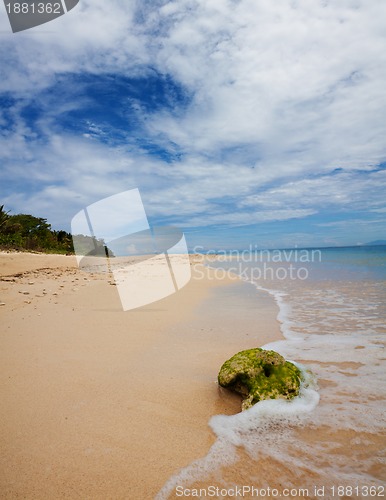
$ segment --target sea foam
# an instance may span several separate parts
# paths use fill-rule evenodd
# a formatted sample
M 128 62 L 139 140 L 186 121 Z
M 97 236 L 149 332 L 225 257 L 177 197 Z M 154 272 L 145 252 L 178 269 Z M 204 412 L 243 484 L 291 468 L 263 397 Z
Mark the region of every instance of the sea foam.
M 284 339 L 261 346 L 266 349 L 273 349 L 289 360 L 301 360 L 307 368 L 295 362 L 302 370 L 304 377 L 299 396 L 290 401 L 282 400 L 261 401 L 248 410 L 231 416 L 215 415 L 208 422 L 216 437 L 216 441 L 206 456 L 193 462 L 170 478 L 155 498 L 159 500 L 168 498 L 178 484 L 187 486 L 207 478 L 212 472 L 223 483 L 221 470 L 232 465 L 237 468 L 240 446 L 257 465 L 260 454 L 275 460 L 291 471 L 296 468 L 305 485 L 310 477 L 324 485 L 345 484 L 360 484 L 377 485 L 381 483 L 374 471 L 378 470 L 382 459 L 378 452 L 380 436 L 384 429 L 384 344 L 386 291 L 384 285 L 373 280 L 344 281 L 333 268 L 334 281 L 305 282 L 253 283 L 259 292 L 271 294 L 278 307 L 278 319 Z M 303 429 L 314 438 L 305 441 L 297 431 Z M 368 446 L 373 447 L 374 452 L 364 453 Z M 316 377 L 321 388 L 317 388 Z
M 217 437 L 216 441 L 212 446 L 206 456 L 193 462 L 170 478 L 156 496 L 156 500 L 165 500 L 181 484 L 187 486 L 197 481 L 203 480 L 207 475 L 221 467 L 233 465 L 237 460 L 237 447 L 243 446 L 247 452 L 259 449 L 264 449 L 266 438 L 270 440 L 269 446 L 272 451 L 275 446 L 279 450 L 281 437 L 287 428 L 304 424 L 308 416 L 319 402 L 319 395 L 316 389 L 316 381 L 312 374 L 301 365 L 295 363 L 302 372 L 303 380 L 301 384 L 299 395 L 290 401 L 282 399 L 260 401 L 249 409 L 231 416 L 223 415 L 215 415 L 209 421 L 209 425 Z M 272 429 L 276 430 L 274 434 L 268 433 Z

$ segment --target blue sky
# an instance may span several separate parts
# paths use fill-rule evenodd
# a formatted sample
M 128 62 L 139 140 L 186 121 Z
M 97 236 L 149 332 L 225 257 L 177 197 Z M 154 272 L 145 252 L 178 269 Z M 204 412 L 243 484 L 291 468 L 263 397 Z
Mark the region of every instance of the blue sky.
M 0 202 L 14 213 L 24 212 L 47 218 L 54 228 L 69 230 L 72 217 L 84 206 L 127 189 L 139 188 L 151 225 L 176 225 L 184 230 L 189 247 L 223 248 L 354 245 L 386 237 L 386 4 L 377 0 L 343 0 L 339 2 L 294 0 L 187 0 L 167 1 L 81 0 L 76 9 L 50 23 L 12 35 L 4 8 L 0 5 Z

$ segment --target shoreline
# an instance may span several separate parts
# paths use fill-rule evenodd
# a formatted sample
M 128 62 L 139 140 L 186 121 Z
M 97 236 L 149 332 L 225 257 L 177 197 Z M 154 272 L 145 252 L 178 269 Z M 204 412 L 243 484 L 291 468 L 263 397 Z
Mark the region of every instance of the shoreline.
M 260 346 L 283 338 L 276 318 L 278 310 L 273 298 L 240 280 L 216 281 L 208 278 L 211 269 L 200 267 L 207 277 L 199 280 L 194 279 L 177 293 L 147 306 L 124 312 L 119 307 L 116 289 L 103 278 L 77 270 L 75 257 L 49 254 L 0 253 L 0 274 L 9 278 L 1 280 L 0 301 L 6 303 L 0 310 L 2 318 L 1 349 L 3 408 L 1 412 L 1 433 L 3 470 L 2 489 L 7 499 L 18 495 L 33 498 L 45 497 L 120 498 L 153 498 L 168 479 L 181 468 L 206 454 L 216 438 L 208 426 L 209 417 L 220 413 L 231 414 L 240 412 L 240 398 L 217 387 L 216 377 L 221 364 L 233 354 L 246 348 Z

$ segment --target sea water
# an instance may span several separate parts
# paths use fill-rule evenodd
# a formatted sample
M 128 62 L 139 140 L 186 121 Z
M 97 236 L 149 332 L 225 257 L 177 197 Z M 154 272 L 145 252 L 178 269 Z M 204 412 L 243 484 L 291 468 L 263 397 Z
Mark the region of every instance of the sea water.
M 255 254 L 251 260 L 245 254 L 210 263 L 211 267 L 236 273 L 256 286 L 256 301 L 261 293 L 270 293 L 279 307 L 278 319 L 284 339 L 262 347 L 275 350 L 302 368 L 304 379 L 299 396 L 292 401 L 278 400 L 260 402 L 247 411 L 232 416 L 218 415 L 212 417 L 208 424 L 218 438 L 205 457 L 196 461 L 173 476 L 158 494 L 159 499 L 178 496 L 176 486 L 189 495 L 229 498 L 279 497 L 304 498 L 350 498 L 385 497 L 385 401 L 386 265 L 386 246 L 324 249 L 317 253 L 308 251 L 277 254 Z

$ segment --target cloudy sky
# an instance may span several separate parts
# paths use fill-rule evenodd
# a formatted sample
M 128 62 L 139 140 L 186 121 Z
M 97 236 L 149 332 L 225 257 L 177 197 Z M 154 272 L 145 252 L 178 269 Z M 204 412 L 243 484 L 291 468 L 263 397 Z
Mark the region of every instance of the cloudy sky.
M 357 244 L 386 237 L 386 2 L 375 0 L 83 0 L 67 14 L 47 24 L 19 33 L 12 34 L 3 3 L 0 8 L 0 202 L 13 213 L 28 213 L 47 218 L 54 228 L 69 230 L 72 217 L 84 206 L 121 191 L 139 188 L 149 221 L 154 225 L 175 224 L 184 230 L 189 247 L 226 248 L 304 246 L 327 246 Z

